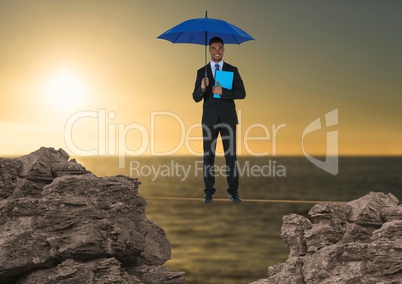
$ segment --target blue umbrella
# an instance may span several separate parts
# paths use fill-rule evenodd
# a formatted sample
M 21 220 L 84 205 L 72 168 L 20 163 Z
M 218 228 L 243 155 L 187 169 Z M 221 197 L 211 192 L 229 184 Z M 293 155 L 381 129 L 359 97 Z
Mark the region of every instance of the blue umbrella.
M 216 37 L 220 37 L 225 44 L 240 44 L 246 41 L 253 40 L 255 39 L 238 27 L 225 21 L 219 19 L 207 18 L 207 10 L 204 18 L 199 18 L 187 20 L 179 24 L 168 30 L 156 38 L 167 40 L 173 43 L 183 43 L 203 45 L 205 46 L 205 65 L 207 65 L 207 53 L 206 48 L 211 38 Z

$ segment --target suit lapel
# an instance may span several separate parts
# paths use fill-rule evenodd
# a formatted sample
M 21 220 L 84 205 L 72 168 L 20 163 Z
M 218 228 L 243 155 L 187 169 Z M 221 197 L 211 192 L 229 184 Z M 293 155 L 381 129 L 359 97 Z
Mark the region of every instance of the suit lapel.
M 215 82 L 212 71 L 210 64 L 210 61 L 207 66 L 207 75 L 211 83 L 211 86 L 214 86 Z

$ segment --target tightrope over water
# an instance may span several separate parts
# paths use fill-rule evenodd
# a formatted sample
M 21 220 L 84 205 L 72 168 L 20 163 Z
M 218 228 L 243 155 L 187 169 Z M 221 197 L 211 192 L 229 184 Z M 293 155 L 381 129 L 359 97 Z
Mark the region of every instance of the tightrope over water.
M 293 200 L 261 199 L 242 199 L 242 202 L 264 203 L 289 203 L 308 204 L 312 204 L 327 203 L 344 204 L 348 202 L 336 201 L 325 201 L 303 200 Z M 170 197 L 150 196 L 144 196 L 145 199 L 150 200 L 165 200 L 186 201 L 201 201 L 204 200 L 200 198 L 182 197 Z M 218 198 L 214 198 L 214 203 L 215 201 L 220 202 L 232 202 L 232 200 L 228 199 Z

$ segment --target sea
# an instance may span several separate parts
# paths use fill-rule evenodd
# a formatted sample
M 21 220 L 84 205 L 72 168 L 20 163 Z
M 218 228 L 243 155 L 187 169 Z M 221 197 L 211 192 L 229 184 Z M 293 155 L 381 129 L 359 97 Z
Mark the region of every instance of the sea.
M 215 201 L 211 204 L 202 203 L 203 194 L 202 162 L 200 157 L 127 157 L 123 160 L 117 157 L 75 158 L 96 176 L 109 176 L 121 174 L 137 178 L 142 182 L 139 188 L 139 194 L 147 199 L 146 215 L 149 219 L 163 228 L 171 244 L 172 258 L 164 264 L 176 271 L 184 271 L 187 284 L 245 284 L 267 277 L 267 267 L 286 261 L 289 251 L 281 238 L 282 219 L 284 215 L 293 213 L 308 216 L 308 212 L 314 205 L 316 201 L 341 202 L 354 200 L 372 191 L 376 192 L 391 193 L 402 201 L 402 157 L 338 157 L 338 172 L 335 176 L 316 166 L 305 157 L 272 157 L 238 157 L 240 182 L 239 194 L 245 201 L 241 203 L 224 202 L 219 199 L 228 200 L 224 158 L 216 157 L 216 188 Z M 157 197 L 162 199 L 151 199 Z

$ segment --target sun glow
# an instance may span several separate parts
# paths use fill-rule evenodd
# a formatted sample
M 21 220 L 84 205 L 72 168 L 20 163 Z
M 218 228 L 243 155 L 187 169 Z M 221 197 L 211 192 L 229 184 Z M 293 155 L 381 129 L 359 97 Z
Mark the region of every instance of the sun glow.
M 62 69 L 55 73 L 45 82 L 45 86 L 44 91 L 46 98 L 45 98 L 50 104 L 50 105 L 59 107 L 63 109 L 80 106 L 85 100 L 88 95 L 88 87 L 78 72 L 68 69 Z

